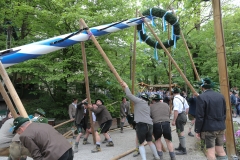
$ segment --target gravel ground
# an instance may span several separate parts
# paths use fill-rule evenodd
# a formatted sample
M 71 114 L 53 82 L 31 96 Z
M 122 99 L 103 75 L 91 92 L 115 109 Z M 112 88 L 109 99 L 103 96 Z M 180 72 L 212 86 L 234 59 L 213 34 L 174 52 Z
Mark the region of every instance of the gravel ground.
M 111 160 L 118 156 L 123 154 L 128 151 L 133 150 L 135 147 L 135 130 L 134 130 L 130 128 L 124 128 L 124 133 L 120 133 L 119 129 L 111 132 L 110 133 L 114 143 L 114 147 L 106 147 L 106 145 L 105 144 L 101 144 L 101 150 L 103 151 L 96 153 L 91 153 L 91 151 L 95 146 L 92 142 L 92 135 L 90 135 L 89 140 L 92 144 L 86 145 L 82 145 L 82 140 L 84 139 L 81 139 L 79 146 L 79 150 L 78 152 L 74 154 L 74 160 Z M 198 140 L 194 137 L 189 137 L 187 134 L 189 124 L 187 123 L 185 127 L 187 152 L 187 155 L 176 156 L 177 160 L 205 160 L 206 158 L 203 153 L 198 149 L 200 148 L 196 145 Z M 130 154 L 120 159 L 123 160 L 141 160 L 141 156 L 135 157 L 132 156 L 133 153 L 130 153 Z M 179 143 L 176 131 L 173 131 L 173 141 L 174 147 L 177 147 Z M 149 147 L 145 146 L 147 157 L 148 160 L 153 159 L 153 157 Z M 164 152 L 164 160 L 165 160 L 169 159 L 169 155 L 168 152 Z M 70 143 L 74 144 L 74 140 L 72 139 L 68 139 Z M 0 157 L 0 160 L 7 160 L 7 158 L 5 157 Z M 163 139 L 163 143 L 166 149 L 166 145 Z M 32 160 L 32 158 L 27 158 L 27 160 Z M 176 127 L 172 127 L 172 131 L 174 128 Z M 103 139 L 103 136 L 100 137 Z

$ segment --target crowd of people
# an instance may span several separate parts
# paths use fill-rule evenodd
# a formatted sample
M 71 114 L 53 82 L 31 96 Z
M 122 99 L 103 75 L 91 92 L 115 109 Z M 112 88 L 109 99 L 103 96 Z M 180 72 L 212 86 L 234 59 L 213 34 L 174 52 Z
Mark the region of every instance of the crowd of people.
M 189 97 L 177 87 L 173 88 L 172 92 L 164 91 L 140 93 L 137 97 L 131 93 L 129 87 L 124 81 L 120 83 L 127 97 L 122 97 L 122 101 L 119 108 L 121 117 L 120 128 L 120 132 L 123 133 L 123 128 L 126 118 L 136 132 L 136 151 L 133 155 L 134 157 L 140 155 L 143 160 L 147 159 L 144 144 L 146 141 L 155 159 L 163 160 L 163 151 L 161 137 L 163 136 L 168 148 L 169 154 L 171 160 L 176 160 L 176 155 L 183 155 L 187 154 L 186 138 L 184 134 L 184 129 L 188 119 L 191 120 L 189 127 L 188 134 L 189 138 L 194 137 L 192 130 L 195 123 L 195 134 L 204 144 L 207 150 L 206 155 L 209 160 L 221 159 L 224 160 L 228 159 L 223 147 L 224 141 L 226 113 L 226 103 L 223 95 L 212 90 L 214 84 L 208 77 L 199 82 L 201 90 L 201 94 L 195 93 Z M 74 133 L 75 137 L 75 141 L 73 149 L 71 144 L 57 131 L 53 127 L 49 125 L 44 111 L 40 108 L 35 111 L 35 116 L 31 118 L 24 118 L 20 116 L 14 119 L 9 115 L 4 122 L 0 132 L 0 154 L 10 155 L 9 160 L 19 159 L 24 160 L 29 156 L 36 160 L 73 160 L 74 153 L 78 152 L 78 146 L 80 142 L 80 138 L 84 135 L 83 141 L 83 145 L 89 144 L 88 139 L 89 134 L 93 133 L 90 123 L 90 116 L 94 125 L 97 120 L 99 127 L 95 132 L 96 146 L 90 151 L 93 153 L 101 152 L 101 143 L 105 143 L 107 147 L 114 147 L 113 141 L 109 133 L 109 130 L 112 124 L 112 117 L 102 99 L 96 99 L 95 103 L 91 104 L 85 99 L 78 103 L 78 99 L 74 98 L 68 108 L 69 117 L 73 126 L 77 129 Z M 179 143 L 178 147 L 174 148 L 172 141 L 171 125 L 176 127 Z M 236 107 L 237 101 L 236 94 L 232 93 L 230 96 L 232 99 L 230 103 Z M 134 103 L 134 113 L 130 114 L 130 104 L 127 99 Z M 173 108 L 171 111 L 168 102 L 172 101 Z M 101 142 L 101 133 L 105 139 Z M 173 120 L 169 118 L 173 112 Z

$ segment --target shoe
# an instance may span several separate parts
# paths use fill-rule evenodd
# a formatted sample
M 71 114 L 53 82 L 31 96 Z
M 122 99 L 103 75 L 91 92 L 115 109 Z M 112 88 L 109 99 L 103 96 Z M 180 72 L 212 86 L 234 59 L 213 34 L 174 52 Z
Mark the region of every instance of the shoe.
M 190 132 L 189 131 L 188 136 L 194 137 L 194 135 Z
M 93 150 L 90 151 L 93 153 L 100 152 L 101 150 L 100 146 L 96 146 Z
M 113 147 L 114 145 L 112 141 L 109 141 L 108 144 L 105 145 L 108 147 Z
M 73 150 L 75 154 L 76 153 L 78 152 L 78 145 L 75 145 Z
M 176 160 L 176 157 L 171 157 L 171 160 Z
M 133 152 L 133 157 L 138 157 L 136 156 L 140 155 L 139 149 L 137 147 L 134 153 Z
M 187 154 L 186 149 L 186 148 L 181 147 L 183 148 L 174 154 L 179 155 L 183 155 Z
M 90 144 L 92 144 L 86 140 L 84 140 L 83 143 L 83 145 Z
M 102 142 L 103 144 L 108 142 L 109 141 L 105 138 Z
M 123 133 L 123 130 L 119 131 L 122 133 Z
M 180 143 L 179 142 L 179 147 L 177 148 L 174 149 L 176 150 L 181 150 L 182 148 Z

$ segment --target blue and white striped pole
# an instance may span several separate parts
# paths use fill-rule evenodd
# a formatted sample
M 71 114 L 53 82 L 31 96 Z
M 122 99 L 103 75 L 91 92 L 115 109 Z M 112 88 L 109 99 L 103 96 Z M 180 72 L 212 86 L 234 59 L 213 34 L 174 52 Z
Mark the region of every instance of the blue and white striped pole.
M 83 41 L 87 41 L 89 38 L 89 36 L 85 30 L 80 33 L 73 36 L 70 35 L 76 33 L 71 33 L 55 37 L 37 42 L 17 47 L 13 48 L 9 50 L 4 50 L 0 51 L 1 57 L 0 55 L 1 61 L 2 63 L 5 68 L 22 62 L 31 59 L 35 58 L 44 54 L 46 54 L 62 49 Z M 143 21 L 141 17 L 137 18 L 135 18 L 111 24 L 103 25 L 91 28 L 90 29 L 90 30 L 95 37 L 118 31 L 129 27 L 138 25 L 143 23 Z M 147 22 L 152 21 L 152 17 L 148 16 L 144 18 Z M 65 39 L 64 42 L 60 40 Z M 64 39 L 69 36 L 70 38 Z

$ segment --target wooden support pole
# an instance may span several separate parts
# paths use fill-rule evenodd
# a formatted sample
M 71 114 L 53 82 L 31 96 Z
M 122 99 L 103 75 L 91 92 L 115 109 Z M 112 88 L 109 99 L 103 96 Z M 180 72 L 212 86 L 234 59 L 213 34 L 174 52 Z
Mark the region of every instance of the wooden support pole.
M 169 92 L 170 102 L 169 100 L 170 113 L 172 116 L 172 106 L 173 108 L 172 103 L 171 95 L 172 87 L 172 70 L 171 72 L 172 68 L 172 64 L 170 58 L 168 60 L 169 64 L 168 62 L 169 66 Z M 170 23 L 168 23 L 168 39 L 170 39 Z M 168 48 L 169 54 L 171 54 L 170 50 L 171 52 L 171 47 Z
M 102 48 L 99 44 L 94 35 L 93 36 L 90 30 L 87 30 L 87 33 L 91 35 L 90 37 L 99 51 L 102 56 L 106 62 L 110 69 L 111 70 L 118 81 L 120 84 L 122 81 L 122 79 L 121 78 L 112 64 L 105 53 Z M 87 26 L 83 19 L 80 20 L 80 21 L 84 28 L 88 27 Z
M 11 82 L 11 81 L 4 67 L 0 61 L 0 73 L 5 84 L 8 89 L 9 92 L 15 104 L 18 109 L 19 112 L 22 117 L 27 118 L 28 118 L 28 115 L 18 95 L 12 83 Z
M 7 105 L 7 106 L 11 113 L 14 118 L 14 119 L 18 117 L 16 116 L 18 116 L 14 107 L 5 89 L 3 85 L 1 83 L 0 86 L 0 91 L 3 98 Z
M 172 57 L 171 55 L 161 41 L 158 37 L 154 32 L 151 26 L 150 26 L 142 15 L 143 14 L 139 13 L 140 15 L 143 19 L 143 20 L 150 30 L 151 32 L 157 40 L 160 45 L 165 52 L 167 54 L 171 61 L 174 65 L 184 80 L 185 82 L 191 90 L 193 94 L 194 93 L 197 94 L 197 93 L 186 77 L 179 67 L 175 61 Z
M 71 130 L 67 132 L 62 135 L 65 137 L 65 138 L 72 134 L 72 131 Z
M 66 121 L 54 126 L 53 128 L 56 128 L 61 126 L 67 123 L 72 122 L 72 120 L 68 120 Z
M 81 42 L 82 56 L 84 69 L 85 83 L 87 98 L 88 103 L 91 104 L 91 99 L 90 94 L 89 83 L 88 76 L 87 63 L 85 50 L 85 46 L 84 42 Z M 96 134 L 94 130 L 94 126 L 92 116 L 92 111 L 89 109 L 88 108 L 89 114 L 92 133 L 93 141 L 95 145 L 96 143 L 96 138 L 95 134 Z
M 182 32 L 181 30 L 180 33 L 180 34 L 182 38 L 186 49 L 191 62 L 195 75 L 198 81 L 200 81 L 200 78 L 195 65 L 190 51 L 189 49 L 186 41 L 183 33 Z
M 131 71 L 132 75 L 131 73 L 132 85 L 132 89 L 131 91 L 134 96 L 135 83 L 135 79 L 136 65 L 136 40 L 137 30 L 137 26 L 135 26 L 134 29 L 134 38 L 133 49 L 132 58 L 133 56 L 132 61 L 132 73 Z M 134 103 L 131 103 L 131 113 L 135 112 L 134 111 Z M 138 14 L 138 11 L 136 8 L 136 18 Z
M 106 105 L 107 106 L 105 107 L 110 106 L 119 102 L 120 101 L 115 101 L 117 102 L 114 102 L 110 104 Z
M 196 77 L 199 82 L 200 80 L 200 78 L 195 65 L 190 51 L 187 44 L 186 40 L 182 31 L 180 29 L 180 34 L 182 38 L 186 49 L 191 62 L 192 66 L 193 69 Z M 173 9 L 173 11 L 174 16 L 175 14 Z
M 226 54 L 224 38 L 223 28 L 221 10 L 221 4 L 220 0 L 212 0 L 212 4 L 214 20 L 214 23 L 216 43 L 217 54 L 219 75 L 220 88 L 221 92 L 224 96 L 225 97 L 227 109 L 226 110 L 226 134 L 225 132 L 226 138 L 226 147 L 229 160 L 230 158 L 231 160 L 231 156 L 235 156 L 236 152 L 233 128 L 232 115 L 230 102 L 229 91 L 229 87 L 228 76 L 226 58 Z

